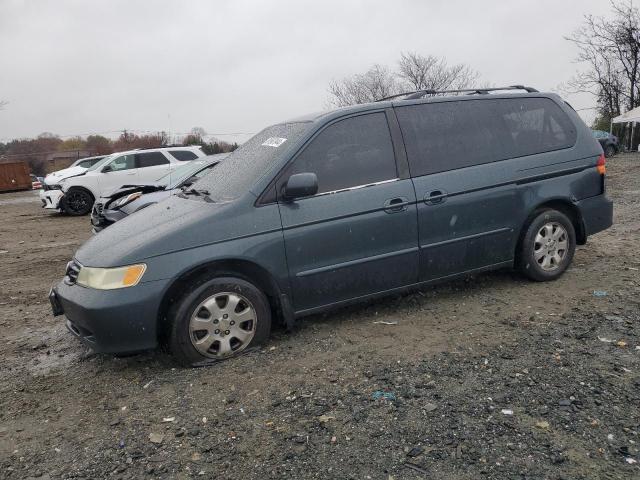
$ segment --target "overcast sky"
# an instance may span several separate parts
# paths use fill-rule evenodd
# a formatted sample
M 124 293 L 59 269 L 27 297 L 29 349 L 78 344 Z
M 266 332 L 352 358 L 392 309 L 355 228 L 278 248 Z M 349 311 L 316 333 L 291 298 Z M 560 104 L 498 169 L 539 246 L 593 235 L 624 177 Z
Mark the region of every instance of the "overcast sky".
M 401 50 L 443 56 L 453 63 L 464 62 L 480 72 L 482 80 L 496 85 L 525 84 L 544 90 L 555 89 L 577 71 L 575 47 L 562 38 L 577 28 L 586 14 L 607 15 L 610 3 L 604 0 L 471 1 L 441 0 L 242 1 L 28 0 L 0 0 L 0 99 L 10 102 L 0 114 L 0 141 L 52 132 L 63 136 L 96 132 L 114 135 L 117 130 L 186 132 L 197 125 L 222 139 L 242 139 L 222 134 L 256 132 L 267 125 L 327 107 L 329 81 L 367 70 L 373 63 L 395 66 Z M 593 99 L 585 95 L 567 97 L 576 109 L 594 107 Z M 580 112 L 589 121 L 592 110 Z

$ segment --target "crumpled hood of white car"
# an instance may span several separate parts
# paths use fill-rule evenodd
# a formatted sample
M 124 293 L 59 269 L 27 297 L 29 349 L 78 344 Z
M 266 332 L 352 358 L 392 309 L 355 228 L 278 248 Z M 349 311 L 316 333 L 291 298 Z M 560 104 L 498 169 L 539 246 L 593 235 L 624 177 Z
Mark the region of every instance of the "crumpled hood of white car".
M 87 168 L 78 166 L 74 166 L 76 167 L 71 167 L 54 172 L 47 175 L 44 180 L 48 185 L 53 185 L 63 179 L 75 176 L 82 174 L 87 171 Z

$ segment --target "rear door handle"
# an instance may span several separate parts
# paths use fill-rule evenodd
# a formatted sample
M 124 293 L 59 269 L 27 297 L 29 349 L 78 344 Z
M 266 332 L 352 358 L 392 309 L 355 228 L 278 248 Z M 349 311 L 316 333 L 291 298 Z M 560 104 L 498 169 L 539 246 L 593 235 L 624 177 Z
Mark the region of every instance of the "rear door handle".
M 432 205 L 442 203 L 445 201 L 449 194 L 443 190 L 434 190 L 427 193 L 424 198 L 424 203 Z
M 407 209 L 409 202 L 407 198 L 403 197 L 397 197 L 395 198 L 389 199 L 384 202 L 384 209 L 386 213 L 394 213 L 401 212 Z

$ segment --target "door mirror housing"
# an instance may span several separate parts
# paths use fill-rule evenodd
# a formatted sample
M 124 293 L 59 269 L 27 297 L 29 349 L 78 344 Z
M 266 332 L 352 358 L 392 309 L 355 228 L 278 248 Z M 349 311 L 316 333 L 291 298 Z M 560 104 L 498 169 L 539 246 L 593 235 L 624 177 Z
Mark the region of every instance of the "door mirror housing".
M 107 166 L 103 167 L 101 172 L 103 173 L 107 173 L 113 171 L 113 167 L 112 169 L 111 165 L 105 165 Z
M 309 173 L 299 173 L 290 176 L 284 187 L 284 197 L 289 200 L 292 200 L 298 198 L 313 196 L 318 192 L 318 183 L 316 173 L 307 172 Z

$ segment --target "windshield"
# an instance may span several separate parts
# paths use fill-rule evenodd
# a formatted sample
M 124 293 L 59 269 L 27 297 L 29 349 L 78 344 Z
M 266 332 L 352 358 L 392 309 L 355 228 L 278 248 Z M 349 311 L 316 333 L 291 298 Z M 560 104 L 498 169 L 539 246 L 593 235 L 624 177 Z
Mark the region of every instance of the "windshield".
M 198 160 L 194 160 L 173 170 L 157 179 L 156 182 L 160 185 L 168 189 L 172 189 L 177 188 L 178 185 L 189 178 L 194 175 L 207 166 L 212 167 L 212 161 Z
M 298 139 L 308 127 L 309 123 L 298 122 L 270 126 L 260 132 L 243 144 L 223 161 L 211 172 L 193 185 L 194 189 L 208 191 L 211 199 L 215 201 L 231 200 L 247 192 L 254 184 L 268 169 L 284 148 Z

